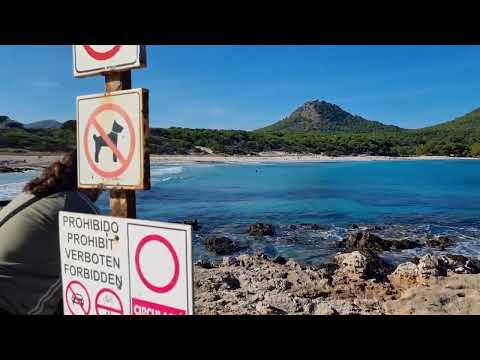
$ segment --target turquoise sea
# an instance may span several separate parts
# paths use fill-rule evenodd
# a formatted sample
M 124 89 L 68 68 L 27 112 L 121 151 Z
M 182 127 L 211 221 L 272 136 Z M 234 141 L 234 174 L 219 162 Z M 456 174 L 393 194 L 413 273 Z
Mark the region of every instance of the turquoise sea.
M 220 164 L 175 164 L 152 166 L 152 190 L 138 193 L 138 218 L 176 222 L 197 219 L 202 227 L 194 236 L 194 255 L 195 259 L 215 257 L 206 251 L 201 243 L 205 236 L 216 232 L 249 245 L 249 251 L 262 251 L 272 256 L 281 255 L 309 263 L 323 262 L 338 251 L 336 245 L 345 235 L 353 224 L 363 226 L 380 225 L 379 234 L 386 238 L 424 238 L 428 235 L 440 234 L 453 236 L 458 240 L 449 252 L 479 256 L 480 249 L 480 160 L 397 160 L 385 161 L 290 163 Z M 24 174 L 0 174 L 0 200 L 16 196 L 25 181 L 38 173 L 31 172 Z M 272 223 L 278 235 L 273 237 L 255 238 L 247 235 L 248 225 L 257 222 Z M 426 248 L 384 254 L 395 261 L 431 250 Z M 320 230 L 291 229 L 290 225 L 302 223 L 320 224 Z M 108 214 L 108 197 L 104 193 L 97 205 Z

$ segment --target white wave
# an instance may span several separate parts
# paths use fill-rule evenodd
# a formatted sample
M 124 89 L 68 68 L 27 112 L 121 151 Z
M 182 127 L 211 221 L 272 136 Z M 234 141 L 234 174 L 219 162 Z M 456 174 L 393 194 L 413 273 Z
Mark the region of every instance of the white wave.
M 176 166 L 172 167 L 152 167 L 151 170 L 151 176 L 154 177 L 162 177 L 166 175 L 174 175 L 182 173 L 184 171 L 184 167 L 180 166 Z

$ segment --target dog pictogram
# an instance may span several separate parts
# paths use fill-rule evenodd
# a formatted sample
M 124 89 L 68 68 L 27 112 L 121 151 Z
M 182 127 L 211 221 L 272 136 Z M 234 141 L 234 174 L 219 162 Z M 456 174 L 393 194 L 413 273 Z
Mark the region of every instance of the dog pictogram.
M 93 137 L 94 142 L 95 146 L 95 162 L 99 164 L 99 154 L 102 147 L 106 147 L 109 148 L 108 144 L 107 143 L 103 138 L 102 136 L 98 136 L 94 134 Z M 115 121 L 114 121 L 111 132 L 107 135 L 108 137 L 115 146 L 117 146 L 118 138 L 118 134 L 119 134 L 123 131 L 123 127 Z M 117 163 L 117 154 L 113 151 L 112 150 L 113 162 Z

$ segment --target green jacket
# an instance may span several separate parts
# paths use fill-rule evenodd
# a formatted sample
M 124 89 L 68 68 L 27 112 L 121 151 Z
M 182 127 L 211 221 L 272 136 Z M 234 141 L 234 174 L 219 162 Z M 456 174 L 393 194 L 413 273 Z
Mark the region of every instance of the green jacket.
M 0 210 L 0 308 L 14 314 L 53 314 L 62 300 L 62 289 L 59 242 L 58 215 L 59 211 L 67 211 L 94 214 L 99 212 L 85 195 L 78 192 L 62 192 L 40 199 L 30 194 L 22 193 L 6 206 Z

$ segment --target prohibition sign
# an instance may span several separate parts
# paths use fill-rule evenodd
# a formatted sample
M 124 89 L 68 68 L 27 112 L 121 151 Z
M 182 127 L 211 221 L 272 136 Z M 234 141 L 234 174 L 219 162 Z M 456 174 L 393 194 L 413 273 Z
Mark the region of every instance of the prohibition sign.
M 96 60 L 101 61 L 107 60 L 113 57 L 118 53 L 122 46 L 123 45 L 114 45 L 110 50 L 103 52 L 96 51 L 91 45 L 83 45 L 84 48 L 89 55 Z
M 112 103 L 106 103 L 97 107 L 94 112 L 90 115 L 85 128 L 83 141 L 85 154 L 90 167 L 98 174 L 106 178 L 113 178 L 118 176 L 125 172 L 132 160 L 136 144 L 135 134 L 132 121 L 126 111 L 119 105 Z M 131 141 L 128 155 L 125 157 L 111 140 L 103 128 L 102 128 L 97 119 L 98 115 L 105 111 L 112 111 L 118 113 L 125 121 L 128 127 Z M 88 141 L 89 130 L 93 126 L 110 149 L 117 157 L 121 163 L 121 167 L 113 171 L 106 171 L 97 166 L 93 161 Z
M 76 280 L 72 280 L 68 285 L 66 289 L 65 295 L 67 306 L 70 311 L 71 315 L 77 315 L 72 309 L 70 303 L 79 305 L 82 310 L 84 315 L 88 315 L 90 311 L 91 305 L 90 297 L 86 288 L 83 284 Z M 73 285 L 77 285 L 81 288 L 74 290 Z M 85 303 L 88 299 L 88 305 L 86 310 L 85 308 Z
M 173 247 L 169 241 L 160 235 L 153 234 L 145 237 L 141 240 L 137 247 L 135 255 L 135 264 L 137 272 L 140 278 L 147 288 L 155 292 L 160 293 L 166 293 L 172 289 L 176 284 L 178 280 L 179 276 L 179 262 L 178 257 Z M 140 255 L 143 248 L 146 244 L 153 241 L 159 242 L 162 244 L 168 249 L 173 259 L 174 263 L 174 275 L 168 284 L 164 286 L 157 286 L 148 281 L 141 269 L 140 264 Z
M 115 313 L 119 315 L 123 315 L 124 313 L 123 305 L 119 296 L 113 291 L 107 288 L 103 288 L 98 292 L 96 297 L 95 302 L 96 311 L 97 315 L 103 315 L 98 311 L 102 310 L 111 311 L 109 312 Z M 118 304 L 118 308 L 116 308 L 111 305 L 107 305 L 103 303 L 98 303 L 103 299 L 100 299 L 100 296 L 104 294 L 108 294 L 112 295 L 116 299 Z

